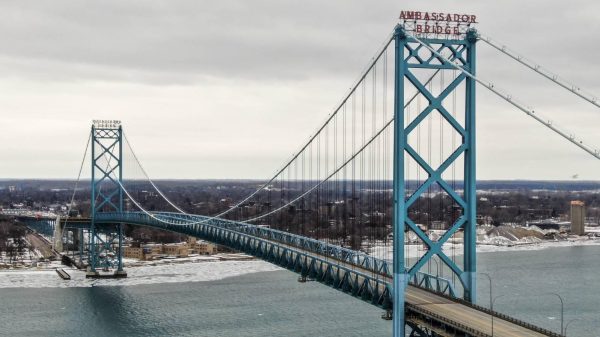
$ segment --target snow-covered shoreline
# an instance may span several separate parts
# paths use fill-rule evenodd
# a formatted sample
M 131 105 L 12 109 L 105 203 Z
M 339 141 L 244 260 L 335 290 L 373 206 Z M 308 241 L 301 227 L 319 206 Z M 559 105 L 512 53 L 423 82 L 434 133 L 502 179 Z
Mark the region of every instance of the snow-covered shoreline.
M 510 246 L 481 243 L 477 243 L 477 253 L 511 252 L 528 251 L 534 251 L 552 248 L 557 248 L 600 245 L 600 239 L 589 239 L 586 237 L 579 237 L 566 240 L 554 241 L 549 240 L 529 243 L 518 243 Z M 390 260 L 392 259 L 392 250 L 390 246 L 375 245 L 368 249 L 369 254 L 373 255 L 379 258 Z M 407 245 L 405 249 L 405 256 L 408 258 L 417 258 L 427 253 L 422 245 L 417 244 L 413 245 Z M 462 255 L 463 243 L 445 243 L 442 248 L 443 252 L 450 256 L 457 256 Z
M 71 280 L 66 281 L 61 279 L 54 269 L 37 270 L 32 268 L 28 269 L 0 271 L 0 288 L 58 288 L 104 286 L 129 286 L 147 284 L 214 281 L 247 274 L 270 271 L 281 270 L 277 266 L 258 260 L 228 261 L 199 261 L 194 262 L 172 263 L 163 263 L 152 265 L 143 265 L 127 267 L 126 270 L 128 274 L 127 278 L 117 279 L 85 279 L 85 272 L 74 268 L 64 268 L 71 276 Z
M 524 244 L 520 244 L 512 246 L 500 246 L 484 244 L 477 244 L 477 252 L 485 253 L 492 252 L 517 251 L 524 251 L 541 250 L 549 248 L 561 248 L 568 247 L 589 246 L 593 246 L 600 245 L 600 239 L 580 239 L 573 239 L 557 241 L 543 241 L 536 243 Z
M 86 279 L 83 271 L 63 266 L 56 262 L 42 269 L 33 268 L 5 270 L 0 271 L 0 288 L 58 288 L 104 286 L 129 286 L 149 284 L 214 281 L 247 274 L 280 270 L 280 268 L 267 262 L 252 259 L 248 260 L 239 260 L 243 255 L 231 254 L 230 260 L 217 257 L 201 257 L 182 259 L 145 262 L 130 260 L 126 266 L 128 277 L 123 279 Z M 560 241 L 543 241 L 538 243 L 522 244 L 511 246 L 501 246 L 486 244 L 477 244 L 477 253 L 534 251 L 552 248 L 557 248 L 600 245 L 600 240 L 579 238 Z M 391 259 L 391 247 L 376 246 L 370 249 L 370 253 L 380 258 Z M 462 254 L 462 244 L 446 244 L 443 248 L 444 252 L 449 256 Z M 406 257 L 420 257 L 424 252 L 421 245 L 408 245 L 406 251 Z M 53 268 L 62 267 L 71 275 L 71 280 L 66 281 L 61 279 Z

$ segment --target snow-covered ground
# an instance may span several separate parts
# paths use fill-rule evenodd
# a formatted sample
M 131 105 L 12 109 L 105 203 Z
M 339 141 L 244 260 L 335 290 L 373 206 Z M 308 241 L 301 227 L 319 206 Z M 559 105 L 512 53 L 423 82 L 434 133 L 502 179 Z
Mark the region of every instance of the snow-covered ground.
M 85 279 L 85 272 L 72 268 L 64 268 L 71 276 L 71 280 L 62 280 L 53 268 L 40 270 L 33 269 L 0 271 L 0 288 L 23 287 L 28 288 L 61 287 L 126 286 L 145 284 L 212 281 L 240 275 L 261 272 L 279 270 L 279 268 L 266 262 L 256 260 L 234 261 L 207 261 L 195 260 L 195 262 L 174 262 L 162 261 L 153 265 L 149 264 L 140 266 L 126 267 L 128 275 L 125 279 Z M 58 263 L 47 267 L 61 267 Z
M 511 241 L 512 245 L 499 244 L 494 240 L 490 240 L 484 243 L 478 243 L 476 248 L 478 253 L 485 253 L 509 251 L 527 251 L 540 250 L 555 247 L 566 247 L 581 246 L 600 245 L 600 239 L 589 239 L 586 237 L 575 237 L 560 241 L 538 241 L 533 239 L 528 242 L 524 240 L 517 243 Z M 391 260 L 393 252 L 390 246 L 385 246 L 381 244 L 376 244 L 367 250 L 369 254 L 381 258 Z M 416 258 L 424 255 L 426 251 L 421 244 L 405 245 L 405 256 L 408 258 Z M 442 249 L 445 254 L 450 257 L 455 256 L 462 255 L 463 243 L 448 243 L 443 245 Z

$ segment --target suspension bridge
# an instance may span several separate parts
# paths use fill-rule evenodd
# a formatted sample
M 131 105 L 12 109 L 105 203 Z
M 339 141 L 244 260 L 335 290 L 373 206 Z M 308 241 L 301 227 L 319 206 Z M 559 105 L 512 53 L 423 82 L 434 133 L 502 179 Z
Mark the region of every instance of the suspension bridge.
M 476 304 L 476 112 L 476 85 L 488 90 L 580 149 L 600 160 L 600 152 L 476 74 L 476 45 L 481 41 L 598 108 L 597 98 L 476 31 L 474 16 L 438 15 L 433 19 L 416 12 L 403 12 L 401 20 L 340 103 L 316 131 L 270 179 L 252 185 L 254 191 L 237 201 L 218 202 L 214 214 L 198 215 L 175 204 L 151 179 L 141 164 L 119 121 L 94 121 L 79 171 L 78 184 L 87 158 L 91 158 L 91 198 L 89 216 L 52 218 L 16 215 L 34 229 L 54 236 L 58 246 L 66 236 L 79 247 L 78 262 L 87 265 L 87 277 L 126 277 L 122 257 L 124 224 L 150 227 L 193 236 L 241 251 L 299 274 L 299 281 L 313 280 L 383 309 L 384 317 L 393 320 L 393 336 L 561 336 L 565 331 L 553 332 L 491 310 Z M 137 196 L 141 186 L 151 186 L 170 208 L 152 212 Z M 142 172 L 143 180 L 126 180 L 125 173 L 131 170 Z

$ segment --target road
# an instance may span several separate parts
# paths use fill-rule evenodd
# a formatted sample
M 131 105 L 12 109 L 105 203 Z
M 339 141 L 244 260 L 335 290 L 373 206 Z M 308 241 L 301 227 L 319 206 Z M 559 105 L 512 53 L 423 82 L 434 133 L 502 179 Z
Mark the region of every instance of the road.
M 42 254 L 44 258 L 47 258 L 51 256 L 57 256 L 57 254 L 56 254 L 52 251 L 51 244 L 48 242 L 37 233 L 30 233 L 26 235 L 26 237 L 27 241 L 36 249 Z
M 457 327 L 462 326 L 467 327 L 484 335 L 492 336 L 492 315 L 469 306 L 414 286 L 408 285 L 405 296 L 405 302 L 412 307 L 411 310 L 419 311 L 423 314 L 433 314 L 443 319 L 439 319 L 449 325 Z M 493 337 L 536 337 L 549 336 L 495 316 L 493 317 L 494 322 Z M 310 255 L 317 256 L 321 259 L 331 261 L 338 265 L 361 273 L 367 275 L 373 275 L 373 271 L 360 267 L 322 255 L 306 251 Z M 274 241 L 267 240 L 277 245 L 299 251 L 303 250 L 298 247 L 292 246 Z M 391 278 L 386 275 L 381 275 L 381 279 L 388 283 L 393 283 Z
M 414 286 L 409 285 L 406 290 L 406 300 L 408 310 L 430 317 L 436 317 L 435 320 L 450 326 L 454 326 L 460 330 L 477 332 L 470 335 L 488 336 L 492 335 L 491 323 L 493 318 L 490 314 L 479 309 L 436 294 Z M 381 280 L 389 284 L 393 283 L 388 275 L 381 274 L 377 275 L 372 271 L 350 263 L 334 259 L 330 256 L 323 255 L 294 246 L 267 238 L 261 237 L 263 241 L 273 246 L 278 250 L 286 248 L 297 253 L 315 256 L 325 261 L 330 261 L 334 268 L 340 267 L 355 271 L 365 275 L 379 276 Z M 550 334 L 546 335 L 524 326 L 494 316 L 494 337 L 526 337 L 557 336 Z
M 491 325 L 492 316 L 478 310 L 424 290 L 413 286 L 408 286 L 406 293 L 406 302 L 416 307 L 442 316 L 451 321 L 456 322 L 492 336 Z M 494 337 L 540 337 L 545 335 L 531 330 L 511 322 L 506 321 L 494 316 Z

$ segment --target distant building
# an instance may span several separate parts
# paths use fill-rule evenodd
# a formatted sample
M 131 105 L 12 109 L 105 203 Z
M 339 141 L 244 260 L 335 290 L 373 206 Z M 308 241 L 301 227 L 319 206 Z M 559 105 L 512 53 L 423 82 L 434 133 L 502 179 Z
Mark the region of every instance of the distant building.
M 145 259 L 143 248 L 139 247 L 132 247 L 134 246 L 126 247 L 128 246 L 124 247 L 124 257 L 127 258 L 133 258 L 141 260 Z
M 431 221 L 429 230 L 430 229 L 433 230 L 447 230 L 448 228 L 448 224 L 444 221 Z
M 215 254 L 217 253 L 217 249 L 216 245 L 206 242 L 202 241 L 198 241 L 193 247 L 193 251 L 198 254 L 205 255 L 210 255 Z
M 159 244 L 153 243 L 143 244 L 143 245 L 138 242 L 132 242 L 130 246 L 124 247 L 124 257 L 142 260 L 151 260 L 167 256 L 186 257 L 190 254 L 212 255 L 217 253 L 217 246 L 211 243 L 196 240 L 195 238 L 189 237 L 187 243 Z
M 577 235 L 585 235 L 585 206 L 584 202 L 580 201 L 571 201 L 571 233 Z
M 189 248 L 186 242 L 182 244 L 169 244 L 163 245 L 163 254 L 166 254 L 171 256 L 182 257 L 187 257 L 188 255 L 188 250 Z

